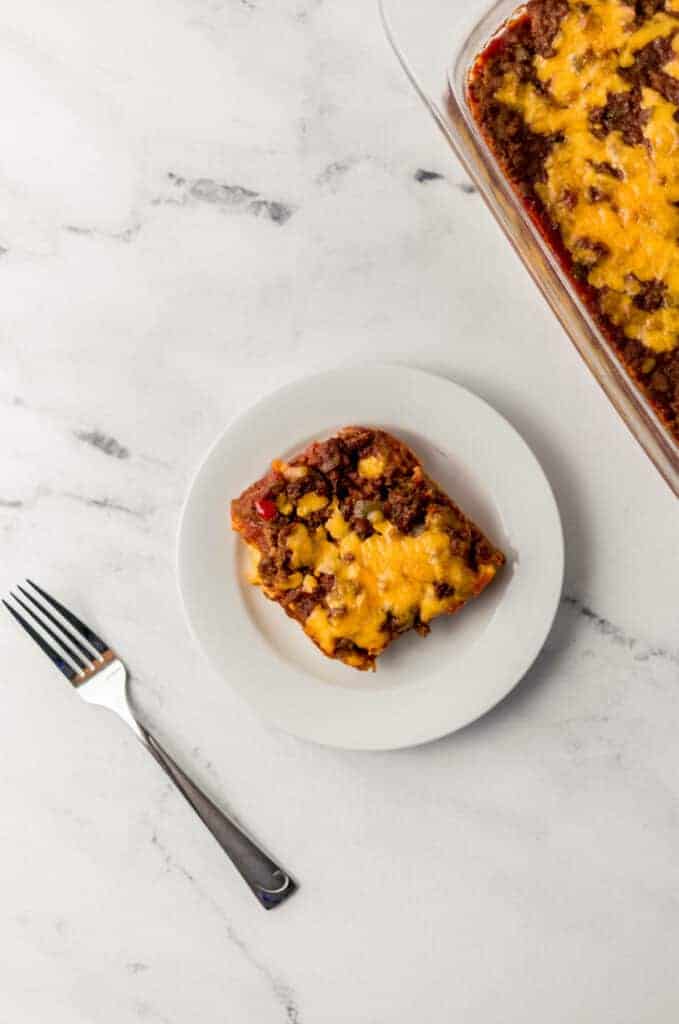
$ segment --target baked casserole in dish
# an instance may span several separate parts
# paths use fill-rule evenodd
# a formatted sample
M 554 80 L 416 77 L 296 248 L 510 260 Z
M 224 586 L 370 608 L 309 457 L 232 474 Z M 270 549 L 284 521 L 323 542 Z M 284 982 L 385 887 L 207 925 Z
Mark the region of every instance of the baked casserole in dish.
M 474 24 L 468 6 L 446 0 L 380 0 L 386 31 L 402 66 L 595 377 L 675 493 L 679 495 L 679 101 L 679 0 L 533 0 L 518 9 L 512 0 L 497 2 Z

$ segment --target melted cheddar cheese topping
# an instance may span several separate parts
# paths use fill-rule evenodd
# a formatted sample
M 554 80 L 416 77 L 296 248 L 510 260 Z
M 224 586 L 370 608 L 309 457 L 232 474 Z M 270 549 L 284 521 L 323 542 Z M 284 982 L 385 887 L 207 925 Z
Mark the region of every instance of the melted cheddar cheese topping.
M 374 479 L 378 478 L 384 473 L 385 467 L 384 459 L 380 456 L 370 455 L 359 460 L 358 465 L 358 472 L 360 476 L 369 479 Z
M 317 511 L 323 509 L 328 503 L 327 497 L 311 492 L 304 495 L 297 503 L 297 515 L 303 518 L 305 518 Z
M 634 7 L 619 0 L 589 0 L 585 5 L 572 0 L 552 45 L 552 57 L 534 57 L 535 72 L 544 89 L 519 79 L 514 70 L 507 72 L 495 97 L 519 112 L 533 132 L 563 136 L 552 147 L 545 163 L 546 181 L 535 183 L 535 189 L 574 259 L 588 264 L 587 281 L 601 292 L 602 307 L 611 322 L 655 352 L 674 350 L 679 338 L 679 126 L 675 118 L 678 108 L 651 88 L 642 87 L 641 96 L 643 144 L 629 146 L 617 129 L 600 138 L 592 132 L 591 116 L 606 105 L 610 95 L 629 92 L 633 85 L 619 72 L 634 65 L 636 52 L 652 41 L 664 37 L 672 40 L 673 57 L 663 67 L 663 72 L 679 79 L 679 19 L 660 11 L 636 29 Z M 646 311 L 634 302 L 646 282 L 659 281 L 664 288 L 661 308 Z M 679 0 L 671 0 L 666 6 L 679 14 Z
M 454 513 L 431 513 L 419 535 L 404 535 L 378 511 L 370 514 L 375 532 L 364 540 L 353 532 L 334 502 L 324 525 L 313 528 L 302 522 L 295 523 L 286 540 L 290 555 L 290 574 L 276 580 L 276 589 L 283 591 L 300 585 L 307 594 L 317 589 L 317 576 L 331 574 L 335 580 L 323 601 L 316 605 L 304 623 L 304 629 L 326 653 L 333 654 L 338 640 L 348 639 L 374 656 L 386 647 L 390 639 L 389 631 L 384 628 L 388 618 L 397 630 L 410 628 L 417 620 L 427 623 L 440 614 L 453 611 L 484 587 L 496 573 L 496 565 L 483 563 L 475 570 L 451 550 L 451 536 L 446 527 Z M 445 597 L 437 597 L 436 583 L 450 587 Z M 305 495 L 296 505 L 313 506 L 312 495 Z

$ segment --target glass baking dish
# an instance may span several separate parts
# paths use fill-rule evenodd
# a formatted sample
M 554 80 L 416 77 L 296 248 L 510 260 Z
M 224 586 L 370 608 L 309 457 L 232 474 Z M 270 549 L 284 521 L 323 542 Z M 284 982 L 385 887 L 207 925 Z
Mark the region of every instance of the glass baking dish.
M 466 79 L 474 59 L 519 7 L 516 0 L 500 0 L 489 8 L 463 0 L 378 0 L 385 31 L 401 66 L 566 331 L 615 408 L 676 495 L 679 496 L 679 446 L 618 361 L 611 347 L 589 314 L 552 251 L 540 235 L 497 164 L 475 124 L 467 102 Z

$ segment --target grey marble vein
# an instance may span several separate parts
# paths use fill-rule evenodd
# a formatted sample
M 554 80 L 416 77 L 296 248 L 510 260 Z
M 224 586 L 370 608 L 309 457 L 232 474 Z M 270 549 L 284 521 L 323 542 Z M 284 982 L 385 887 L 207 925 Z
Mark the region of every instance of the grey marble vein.
M 209 204 L 221 209 L 239 209 L 255 216 L 264 216 L 277 225 L 282 225 L 295 213 L 295 207 L 280 200 L 265 198 L 258 192 L 238 184 L 229 184 L 209 178 L 188 179 L 173 172 L 168 172 L 168 178 L 173 188 L 173 194 L 166 198 L 153 200 L 157 204 L 166 203 L 184 205 L 193 202 Z
M 295 994 L 290 985 L 278 976 L 256 955 L 236 932 L 231 924 L 227 922 L 227 932 L 232 943 L 239 948 L 244 957 L 261 976 L 266 980 L 273 995 L 285 1013 L 284 1020 L 285 1024 L 302 1024 L 301 1017 Z M 217 911 L 221 912 L 216 902 L 211 899 L 209 901 Z
M 134 975 L 150 970 L 150 965 L 140 961 L 130 961 L 125 964 L 125 970 L 129 973 Z
M 12 407 L 19 407 L 21 408 L 26 407 L 26 402 L 22 397 L 15 394 L 9 394 L 5 393 L 0 395 L 0 405 Z
M 130 454 L 129 449 L 113 437 L 97 429 L 81 430 L 75 432 L 74 435 L 77 439 L 97 449 L 106 455 L 118 459 L 127 459 Z
M 315 13 L 322 7 L 324 0 L 311 0 L 305 5 L 301 5 L 294 11 L 293 18 L 296 23 L 304 24 L 309 21 L 311 15 Z
M 357 163 L 356 159 L 347 158 L 347 159 L 329 162 L 317 176 L 315 180 L 317 184 L 324 185 L 333 182 L 342 177 Z
M 263 960 L 253 952 L 249 946 L 236 931 L 226 914 L 215 898 L 205 890 L 192 873 L 179 863 L 172 853 L 154 830 L 151 837 L 151 842 L 158 851 L 163 861 L 166 871 L 175 871 L 187 880 L 198 895 L 206 902 L 222 921 L 229 939 L 255 971 L 265 980 L 273 996 L 284 1012 L 284 1024 L 302 1024 L 302 1020 L 294 991 L 288 982 L 284 980 L 265 964 Z
M 439 172 L 422 168 L 418 168 L 413 175 L 414 180 L 419 183 L 425 184 L 436 181 L 445 180 L 445 175 Z M 477 189 L 470 181 L 456 182 L 455 186 L 458 190 L 467 195 L 474 195 L 478 193 Z
M 155 829 L 151 836 L 151 844 L 156 847 L 164 863 L 166 872 L 176 871 L 191 883 L 195 883 L 195 877 L 176 860 L 174 856 L 160 839 Z
M 149 515 L 151 510 L 141 509 L 137 509 L 114 500 L 107 497 L 90 497 L 69 492 L 64 492 L 64 496 L 85 505 L 89 507 L 99 508 L 115 512 L 119 512 L 138 519 L 144 519 Z
M 419 183 L 426 183 L 444 179 L 444 175 L 438 172 L 420 168 L 418 168 L 413 175 L 415 181 Z
M 85 498 L 84 501 L 87 505 L 125 513 L 134 516 L 143 517 L 143 514 L 127 506 L 107 498 L 98 499 L 96 498 Z
M 134 1005 L 136 1015 L 139 1020 L 146 1021 L 158 1022 L 158 1024 L 174 1024 L 173 1021 L 150 1004 L 147 1000 L 138 1000 Z
M 34 489 L 33 493 L 22 498 L 0 498 L 0 509 L 4 508 L 10 510 L 26 509 L 34 507 L 41 499 L 51 496 L 60 497 L 94 508 L 102 509 L 123 514 L 143 521 L 155 511 L 152 507 L 134 507 L 106 496 L 102 497 L 90 496 L 68 491 L 56 491 L 44 485 L 40 484 Z
M 119 231 L 108 231 L 95 227 L 89 227 L 85 225 L 66 224 L 63 229 L 69 233 L 80 236 L 94 238 L 101 238 L 116 241 L 130 242 L 138 235 L 142 227 L 141 222 L 136 222 L 125 228 Z
M 43 484 L 38 484 L 30 494 L 26 494 L 22 497 L 2 499 L 0 501 L 0 506 L 10 510 L 13 509 L 31 509 L 43 498 L 49 496 L 53 493 L 51 489 Z
M 663 659 L 679 665 L 679 652 L 666 648 L 654 646 L 637 637 L 628 634 L 618 626 L 591 608 L 579 598 L 574 595 L 564 595 L 562 601 L 585 619 L 598 634 L 616 644 L 626 648 L 633 652 L 636 661 L 646 661 L 656 658 Z
M 198 763 L 204 772 L 215 781 L 219 781 L 220 777 L 211 759 L 205 755 L 203 753 L 199 746 L 194 746 L 191 751 L 192 759 L 193 761 Z

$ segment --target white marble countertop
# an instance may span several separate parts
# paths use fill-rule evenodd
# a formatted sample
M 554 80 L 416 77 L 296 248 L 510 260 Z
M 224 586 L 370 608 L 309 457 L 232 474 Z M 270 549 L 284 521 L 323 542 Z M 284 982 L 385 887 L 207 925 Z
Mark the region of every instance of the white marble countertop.
M 0 12 L 0 301 L 2 313 L 0 529 L 3 587 L 32 574 L 91 619 L 128 657 L 139 712 L 212 794 L 246 823 L 301 880 L 302 889 L 281 911 L 262 914 L 213 841 L 122 724 L 81 704 L 7 618 L 0 621 L 3 658 L 0 1021 L 15 1024 L 186 1024 L 407 1024 L 423 1022 L 554 1024 L 669 1024 L 679 1012 L 675 946 L 679 919 L 679 642 L 677 612 L 679 525 L 675 500 L 609 407 L 419 105 L 385 42 L 369 0 L 130 0 L 23 1 Z M 404 361 L 452 376 L 490 401 L 516 425 L 541 459 L 561 507 L 567 543 L 566 593 L 546 649 L 515 695 L 475 726 L 426 748 L 390 755 L 351 754 L 309 746 L 261 724 L 196 654 L 182 620 L 172 563 L 178 514 L 192 470 L 208 444 L 234 414 L 275 385 L 316 369 L 366 357 Z

